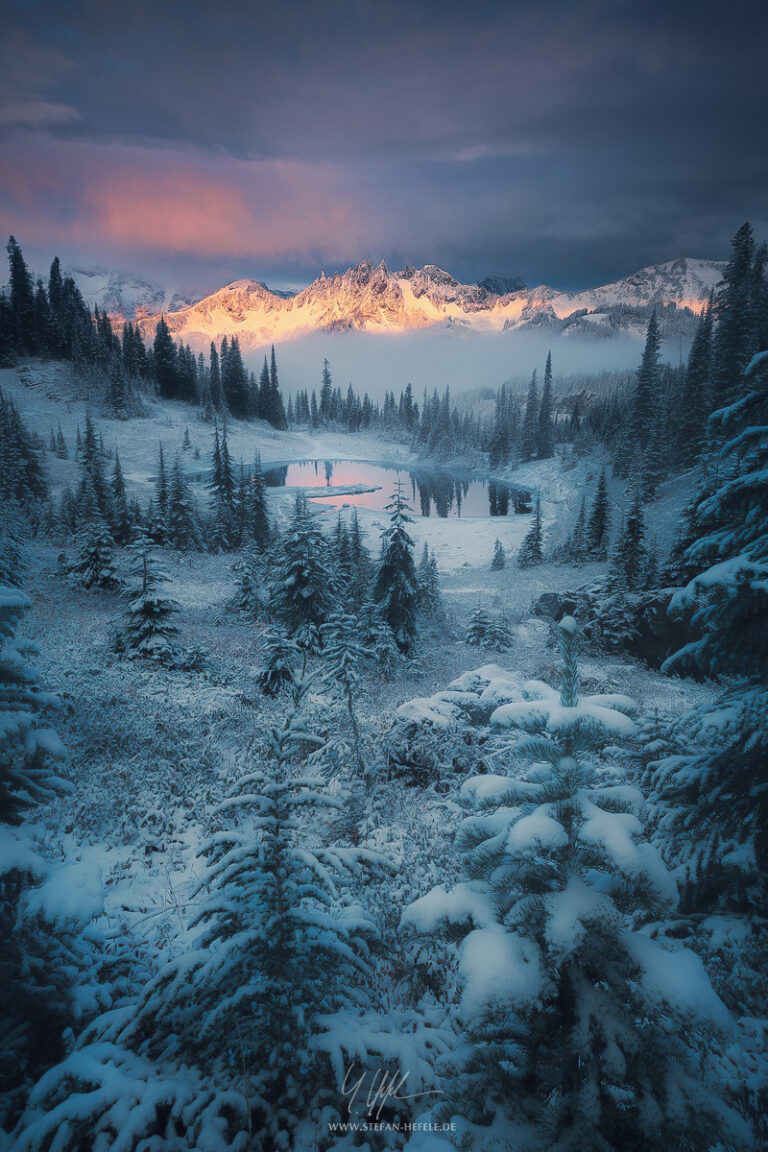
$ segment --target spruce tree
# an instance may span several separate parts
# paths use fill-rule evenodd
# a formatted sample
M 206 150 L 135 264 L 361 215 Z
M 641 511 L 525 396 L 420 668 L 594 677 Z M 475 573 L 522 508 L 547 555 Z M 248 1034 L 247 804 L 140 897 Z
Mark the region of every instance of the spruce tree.
M 155 380 L 159 394 L 163 397 L 169 399 L 177 398 L 179 392 L 177 351 L 164 317 L 162 315 L 156 325 L 153 348 L 153 364 Z
M 434 552 L 430 552 L 427 542 L 425 541 L 422 555 L 417 568 L 418 594 L 418 609 L 424 618 L 438 620 L 443 616 L 443 609 L 439 586 L 439 574 L 436 556 Z
M 390 513 L 390 526 L 382 534 L 382 549 L 373 589 L 374 600 L 380 607 L 382 617 L 389 627 L 400 651 L 405 655 L 411 655 L 417 633 L 418 582 L 413 557 L 414 545 L 406 527 L 413 520 L 408 514 L 410 508 L 402 491 L 402 485 L 399 480 L 390 501 L 384 508 Z
M 171 469 L 168 493 L 167 538 L 172 546 L 183 551 L 202 550 L 202 537 L 189 486 L 184 477 L 178 454 Z
M 79 458 L 81 478 L 77 501 L 83 506 L 83 516 L 92 515 L 91 498 L 95 499 L 96 512 L 109 523 L 112 514 L 110 489 L 104 470 L 103 455 L 90 414 L 86 413 L 85 422 L 85 431 Z
M 555 431 L 552 412 L 553 407 L 552 386 L 552 371 L 551 352 L 548 352 L 545 369 L 541 400 L 539 411 L 537 447 L 537 455 L 539 459 L 548 459 L 554 456 L 555 444 Z
M 271 534 L 269 517 L 267 509 L 266 486 L 260 455 L 256 452 L 249 481 L 247 511 L 248 529 L 251 536 L 260 550 L 264 551 L 269 543 Z
M 174 640 L 178 630 L 174 617 L 179 611 L 179 604 L 165 593 L 164 586 L 171 578 L 157 558 L 151 542 L 143 529 L 137 528 L 129 548 L 129 581 L 122 594 L 124 605 L 123 621 L 116 638 L 116 649 L 131 656 L 140 656 L 166 663 L 172 662 L 175 656 Z
M 464 788 L 466 798 L 476 797 L 476 812 L 461 824 L 456 841 L 467 880 L 451 894 L 442 888 L 411 905 L 403 915 L 405 930 L 431 934 L 441 927 L 460 936 L 458 1020 L 463 1037 L 448 1061 L 447 1100 L 433 1111 L 437 1122 L 458 1114 L 481 1126 L 513 1126 L 515 1148 L 525 1152 L 546 1148 L 563 1152 L 692 1149 L 702 1152 L 747 1146 L 743 1122 L 719 1098 L 716 1068 L 707 1050 L 721 1042 L 731 1020 L 708 980 L 700 958 L 683 947 L 666 948 L 644 931 L 675 907 L 676 887 L 657 853 L 643 837 L 642 795 L 629 785 L 607 751 L 635 735 L 631 700 L 579 697 L 575 622 L 567 616 L 559 625 L 563 654 L 560 692 L 540 683 L 528 686 L 535 699 L 500 706 L 492 716 L 493 727 L 520 732 L 508 775 L 478 777 Z
M 534 369 L 529 386 L 526 399 L 525 413 L 521 432 L 520 451 L 520 457 L 523 462 L 533 460 L 536 456 L 539 438 L 539 414 L 540 410 L 536 373 Z
M 133 522 L 131 511 L 128 504 L 125 481 L 122 470 L 118 451 L 116 447 L 114 465 L 110 483 L 111 495 L 111 518 L 110 527 L 115 540 L 122 545 L 127 544 L 130 539 Z
M 619 590 L 636 592 L 644 589 L 648 558 L 648 551 L 645 541 L 646 529 L 640 493 L 638 491 L 625 518 L 614 549 L 611 567 L 611 578 L 613 586 Z
M 340 694 L 346 709 L 352 740 L 352 749 L 357 775 L 368 787 L 372 783 L 371 770 L 366 759 L 363 735 L 355 705 L 355 698 L 360 684 L 362 664 L 371 656 L 371 652 L 359 641 L 359 624 L 356 618 L 343 612 L 333 612 L 322 627 L 323 645 L 323 680 Z
M 589 554 L 592 559 L 603 559 L 607 557 L 610 540 L 611 524 L 611 512 L 605 468 L 603 468 L 599 479 L 586 530 L 586 541 Z
M 683 466 L 698 462 L 705 447 L 707 419 L 712 407 L 712 334 L 713 330 L 712 303 L 711 299 L 700 317 L 688 357 L 676 441 L 678 459 Z
M 714 399 L 719 409 L 735 396 L 743 379 L 744 372 L 753 354 L 759 350 L 755 345 L 755 333 L 753 305 L 755 284 L 753 263 L 755 255 L 755 245 L 752 228 L 749 223 L 744 223 L 732 240 L 732 253 L 715 295 L 714 312 L 716 323 L 713 340 L 712 361 Z
M 485 608 L 478 604 L 477 608 L 473 611 L 468 629 L 465 636 L 465 643 L 472 646 L 480 647 L 485 645 L 491 625 L 491 619 L 489 613 Z
M 248 1071 L 251 1139 L 262 1148 L 306 1147 L 307 1121 L 314 1117 L 340 1115 L 339 1086 L 320 1039 L 331 1029 L 353 1027 L 373 976 L 371 949 L 377 935 L 374 922 L 352 896 L 353 877 L 369 866 L 369 854 L 344 845 L 326 847 L 311 832 L 311 816 L 319 821 L 343 811 L 343 800 L 332 794 L 322 767 L 323 740 L 310 731 L 301 712 L 310 684 L 301 679 L 296 683 L 294 707 L 280 726 L 268 730 L 268 754 L 242 776 L 219 810 L 224 830 L 211 836 L 200 851 L 207 866 L 195 894 L 197 906 L 193 926 L 199 932 L 192 950 L 164 966 L 145 991 L 138 1012 L 139 1025 L 150 1034 L 153 1050 L 161 1052 L 172 1036 L 175 1046 L 205 1069 L 230 1075 L 220 1036 L 236 1035 L 239 1055 Z
M 35 319 L 35 307 L 34 286 L 20 247 L 14 237 L 10 236 L 7 246 L 10 277 L 10 306 L 13 328 L 13 342 L 14 350 L 22 354 L 36 354 L 39 350 L 39 342 Z
M 506 555 L 500 540 L 497 538 L 495 542 L 491 566 L 491 570 L 501 570 L 505 567 L 506 561 Z
M 586 498 L 583 494 L 579 512 L 570 542 L 569 557 L 570 561 L 576 564 L 584 563 L 587 557 L 587 533 L 586 510 Z
M 210 400 L 215 413 L 221 413 L 224 405 L 220 368 L 220 362 L 218 352 L 214 343 L 211 341 L 210 350 L 209 383 Z
M 500 653 L 506 652 L 513 646 L 514 640 L 508 617 L 503 610 L 497 617 L 489 622 L 482 645 Z
M 220 439 L 218 423 L 214 427 L 214 443 L 212 459 L 212 469 L 208 482 L 208 487 L 211 494 L 210 521 L 207 544 L 211 551 L 226 551 L 235 546 L 234 498 L 235 494 L 235 483 L 228 450 L 225 425 Z
M 43 689 L 39 674 L 29 662 L 39 649 L 30 641 L 21 639 L 17 634 L 30 605 L 29 598 L 18 584 L 4 582 L 0 587 L 0 749 L 0 825 L 19 825 L 29 811 L 67 788 L 57 774 L 57 766 L 64 756 L 64 746 L 47 722 L 59 707 L 58 699 Z M 13 565 L 17 580 L 21 579 L 20 565 Z M 6 567 L 5 576 L 15 577 Z
M 655 307 L 651 313 L 646 332 L 646 341 L 634 391 L 632 396 L 628 429 L 631 449 L 645 452 L 649 442 L 659 398 L 660 373 L 659 358 L 661 339 Z
M 302 647 L 312 651 L 321 644 L 320 629 L 334 605 L 336 593 L 331 573 L 328 545 L 309 507 L 305 493 L 299 492 L 296 497 L 292 518 L 281 541 L 269 602 L 272 615 Z
M 251 620 L 258 620 L 264 616 L 267 602 L 265 565 L 263 555 L 252 540 L 243 549 L 239 558 L 233 567 L 236 579 L 236 592 L 231 606 Z
M 115 560 L 115 552 L 114 541 L 110 530 L 104 520 L 97 516 L 87 522 L 77 561 L 68 569 L 72 577 L 86 589 L 96 588 L 108 591 L 113 591 L 119 588 L 122 582 Z
M 534 566 L 543 563 L 543 524 L 540 497 L 537 495 L 533 518 L 529 531 L 525 537 L 518 553 L 518 565 L 522 568 Z

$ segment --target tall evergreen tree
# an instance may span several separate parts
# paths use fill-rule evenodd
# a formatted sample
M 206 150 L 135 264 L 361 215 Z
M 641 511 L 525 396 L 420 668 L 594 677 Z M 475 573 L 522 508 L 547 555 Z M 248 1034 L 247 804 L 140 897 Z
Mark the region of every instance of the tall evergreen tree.
M 114 465 L 110 484 L 111 504 L 111 516 L 110 527 L 115 540 L 122 545 L 127 544 L 130 539 L 133 521 L 127 498 L 126 487 L 120 461 L 118 449 L 116 447 Z
M 145 532 L 140 528 L 135 530 L 134 538 L 128 549 L 130 556 L 129 570 L 130 579 L 122 594 L 125 606 L 123 621 L 116 637 L 116 647 L 118 651 L 167 663 L 175 657 L 174 642 L 178 629 L 174 619 L 179 610 L 179 604 L 166 594 L 163 586 L 171 580 L 166 570 L 158 561 L 151 543 Z
M 270 599 L 270 608 L 274 616 L 303 648 L 310 650 L 319 647 L 321 639 L 320 629 L 334 606 L 336 593 L 330 567 L 327 543 L 313 516 L 304 493 L 300 491 L 296 497 L 292 518 L 282 538 Z
M 712 336 L 713 332 L 712 297 L 700 317 L 689 354 L 676 436 L 677 454 L 681 465 L 689 465 L 698 461 L 704 449 L 706 437 L 706 426 L 712 403 Z
M 628 428 L 631 450 L 645 452 L 650 440 L 659 397 L 660 373 L 659 359 L 661 340 L 655 307 L 651 313 L 646 332 L 646 340 L 635 387 L 632 397 Z
M 541 564 L 543 560 L 543 524 L 540 497 L 537 495 L 533 518 L 530 529 L 523 541 L 518 554 L 518 565 L 523 568 Z
M 163 398 L 174 399 L 178 394 L 178 378 L 177 351 L 164 317 L 161 316 L 156 326 L 153 347 L 153 365 L 156 384 L 159 393 Z
M 402 485 L 399 480 L 390 501 L 384 508 L 390 513 L 390 525 L 382 534 L 382 550 L 373 590 L 374 599 L 380 607 L 383 618 L 389 627 L 400 651 L 407 656 L 412 652 L 417 633 L 416 619 L 418 596 L 418 583 L 414 561 L 414 543 L 405 526 L 413 521 L 408 514 L 410 509 L 402 490 Z
M 553 420 L 552 369 L 551 352 L 548 352 L 545 369 L 541 400 L 539 411 L 537 450 L 538 459 L 548 459 L 554 455 L 555 445 L 555 430 Z
M 525 411 L 521 433 L 520 453 L 522 462 L 526 462 L 535 458 L 537 452 L 539 435 L 539 413 L 540 409 L 536 373 L 534 369 L 527 393 Z
M 732 241 L 732 253 L 715 295 L 714 312 L 716 323 L 713 340 L 712 361 L 714 400 L 719 408 L 735 396 L 743 379 L 745 369 L 752 356 L 758 349 L 755 344 L 754 288 L 753 262 L 756 253 L 752 227 L 746 222 L 737 232 Z
M 167 533 L 169 543 L 174 547 L 185 551 L 202 549 L 202 537 L 190 490 L 183 473 L 180 460 L 177 454 L 171 469 L 168 491 Z
M 589 554 L 593 559 L 603 559 L 607 557 L 610 540 L 611 524 L 611 512 L 605 468 L 603 468 L 599 479 L 586 530 L 586 541 Z
M 615 546 L 611 567 L 612 581 L 617 589 L 632 592 L 641 591 L 645 586 L 645 578 L 647 570 L 648 550 L 645 541 L 646 529 L 640 493 L 636 492 L 631 506 L 625 518 Z
M 495 542 L 491 566 L 491 570 L 501 570 L 505 567 L 506 561 L 506 555 L 500 540 L 497 538 Z
M 705 1048 L 729 1026 L 728 1014 L 709 983 L 699 957 L 682 947 L 669 951 L 642 930 L 675 907 L 676 889 L 657 852 L 643 838 L 642 797 L 625 783 L 621 769 L 611 763 L 606 750 L 634 735 L 633 703 L 625 698 L 579 698 L 575 621 L 567 617 L 561 622 L 562 668 L 560 691 L 539 684 L 534 699 L 497 709 L 494 725 L 522 732 L 514 753 L 532 766 L 506 775 L 469 781 L 464 795 L 476 798 L 476 813 L 462 823 L 456 840 L 467 880 L 454 893 L 428 894 L 405 911 L 403 927 L 421 933 L 448 927 L 461 937 L 458 1018 L 464 1032 L 453 1059 L 448 1101 L 437 1109 L 437 1120 L 457 1113 L 481 1125 L 514 1125 L 515 1147 L 525 1152 L 547 1148 L 561 1152 L 690 1149 L 712 1152 L 721 1145 L 746 1146 L 744 1124 L 717 1096 L 717 1074 Z

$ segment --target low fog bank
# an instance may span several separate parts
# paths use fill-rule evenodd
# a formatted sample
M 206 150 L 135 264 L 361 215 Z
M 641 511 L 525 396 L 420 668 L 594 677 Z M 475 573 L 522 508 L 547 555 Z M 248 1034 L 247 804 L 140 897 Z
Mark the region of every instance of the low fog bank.
M 382 400 L 386 389 L 398 392 L 410 381 L 419 400 L 424 389 L 442 391 L 447 384 L 457 393 L 482 387 L 498 388 L 506 380 L 523 389 L 534 367 L 541 378 L 548 349 L 552 351 L 554 381 L 571 376 L 637 368 L 642 351 L 642 339 L 622 337 L 584 341 L 560 338 L 555 334 L 523 332 L 482 333 L 435 329 L 414 332 L 381 334 L 364 332 L 320 333 L 280 344 L 277 349 L 281 387 L 289 393 L 302 388 L 319 388 L 323 359 L 328 358 L 334 383 L 345 390 L 349 382 L 361 394 L 367 391 L 374 400 Z M 682 355 L 679 336 L 665 343 L 662 355 L 676 365 Z M 243 351 L 248 368 L 258 371 L 263 361 L 263 351 Z M 687 356 L 689 340 L 683 341 L 682 356 Z

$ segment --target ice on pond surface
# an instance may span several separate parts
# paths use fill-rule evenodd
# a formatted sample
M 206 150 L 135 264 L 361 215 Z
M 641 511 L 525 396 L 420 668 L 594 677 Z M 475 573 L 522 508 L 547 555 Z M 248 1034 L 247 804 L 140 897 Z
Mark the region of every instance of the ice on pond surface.
M 390 500 L 394 485 L 399 479 L 415 515 L 445 517 L 501 516 L 531 513 L 531 493 L 522 487 L 484 478 L 458 476 L 441 470 L 427 469 L 414 469 L 351 461 L 304 460 L 270 467 L 265 473 L 267 487 L 306 488 L 313 501 L 337 507 L 347 504 L 375 511 L 382 511 Z M 328 495 L 320 493 L 319 489 L 328 489 Z

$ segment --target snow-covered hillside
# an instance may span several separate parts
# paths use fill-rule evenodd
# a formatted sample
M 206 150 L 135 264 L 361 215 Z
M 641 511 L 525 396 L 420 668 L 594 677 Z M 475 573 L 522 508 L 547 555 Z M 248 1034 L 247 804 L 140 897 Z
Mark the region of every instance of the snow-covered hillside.
M 116 321 L 134 321 L 168 312 L 172 313 L 193 306 L 201 297 L 201 293 L 164 287 L 126 272 L 96 268 L 67 267 L 64 272 L 73 278 L 90 310 L 97 306 L 101 311 L 105 311 Z
M 240 279 L 188 307 L 177 307 L 168 321 L 175 336 L 200 348 L 225 336 L 237 335 L 243 348 L 258 347 L 323 331 L 401 332 L 451 326 L 481 332 L 547 327 L 555 334 L 610 337 L 643 325 L 647 317 L 627 315 L 627 310 L 646 310 L 653 305 L 671 305 L 678 309 L 699 310 L 722 275 L 722 262 L 681 259 L 643 269 L 626 278 L 582 292 L 563 292 L 544 286 L 497 295 L 480 286 L 464 284 L 434 265 L 391 272 L 383 262 L 375 267 L 368 259 L 342 273 L 320 277 L 292 298 L 270 290 L 257 280 Z M 151 309 L 142 325 L 145 336 L 153 330 Z

